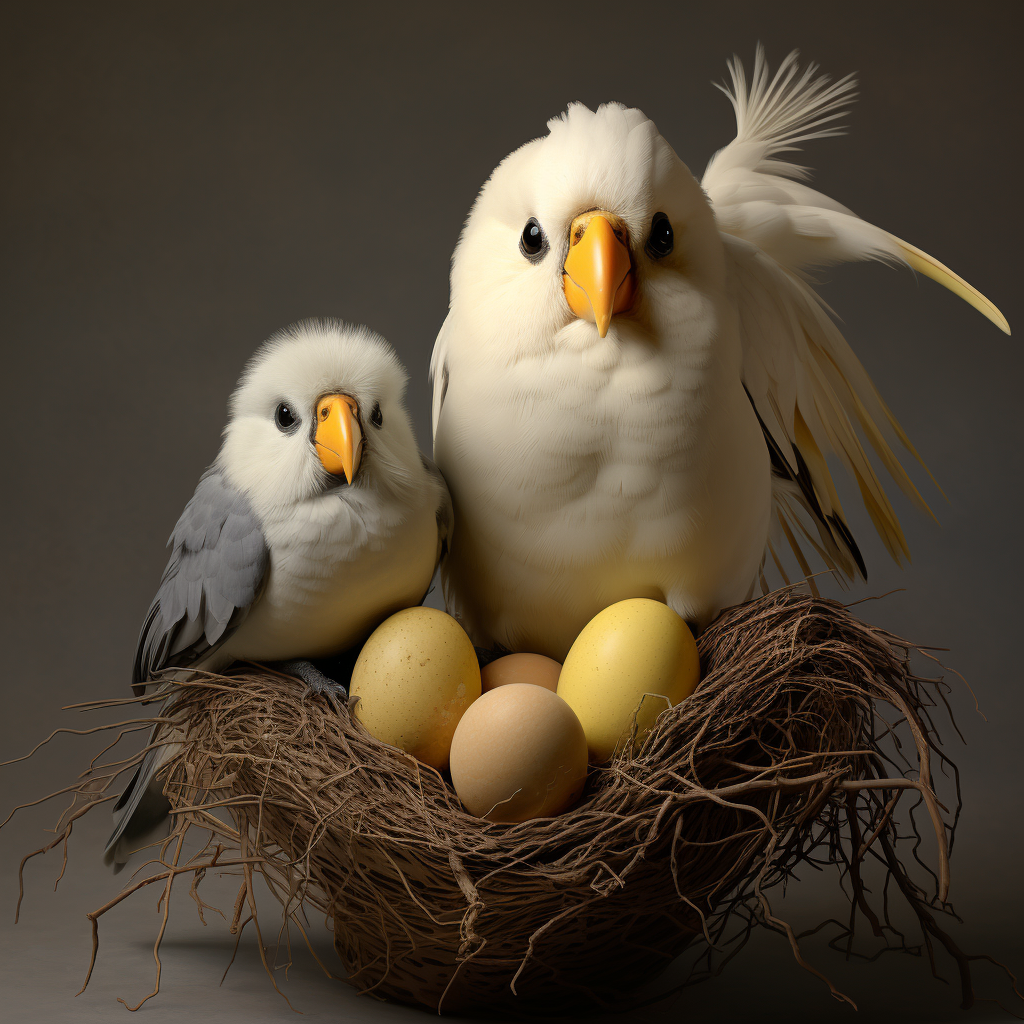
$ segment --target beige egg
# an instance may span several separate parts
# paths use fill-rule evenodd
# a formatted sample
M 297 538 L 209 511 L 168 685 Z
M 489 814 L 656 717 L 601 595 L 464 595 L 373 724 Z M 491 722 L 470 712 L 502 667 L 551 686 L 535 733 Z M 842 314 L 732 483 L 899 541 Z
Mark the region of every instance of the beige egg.
M 555 816 L 570 807 L 581 794 L 587 775 L 587 743 L 583 728 L 571 708 L 558 696 L 546 687 L 523 683 L 507 683 L 482 695 L 464 714 L 452 742 L 450 766 L 453 786 L 469 813 L 497 822 L 520 822 L 531 818 Z
M 623 600 L 604 609 L 584 627 L 566 657 L 556 690 L 575 712 L 584 729 L 590 750 L 590 761 L 595 764 L 607 761 L 635 728 L 635 750 L 659 715 L 691 694 L 699 682 L 700 668 L 696 644 L 686 622 L 665 604 L 648 598 Z
M 482 691 L 487 692 L 495 687 L 514 683 L 528 683 L 542 686 L 554 692 L 557 687 L 561 666 L 558 662 L 539 654 L 517 653 L 500 658 L 483 667 L 481 671 Z
M 463 714 L 481 694 L 480 671 L 472 641 L 454 618 L 436 609 L 415 606 L 392 615 L 373 632 L 362 648 L 351 676 L 350 694 L 358 699 L 353 714 L 375 738 L 405 750 L 424 763 L 440 770 L 447 766 L 453 736 Z

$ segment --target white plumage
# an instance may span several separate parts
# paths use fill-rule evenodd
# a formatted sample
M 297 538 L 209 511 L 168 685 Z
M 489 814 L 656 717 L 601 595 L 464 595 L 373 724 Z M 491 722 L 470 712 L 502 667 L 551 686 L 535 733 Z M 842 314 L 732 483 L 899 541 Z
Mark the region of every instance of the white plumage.
M 891 448 L 898 441 L 914 451 L 810 285 L 806 271 L 824 264 L 871 258 L 910 264 L 949 285 L 1007 330 L 995 307 L 942 266 L 803 184 L 804 170 L 779 158 L 805 140 L 832 134 L 854 84 L 799 71 L 793 54 L 772 77 L 759 50 L 749 88 L 738 61 L 731 65 L 738 137 L 711 160 L 701 187 L 643 113 L 610 103 L 595 113 L 576 103 L 549 124 L 549 134 L 510 154 L 482 188 L 453 259 L 450 311 L 432 354 L 434 454 L 453 495 L 457 529 L 444 572 L 448 601 L 480 644 L 537 651 L 561 659 L 588 618 L 613 601 L 632 596 L 658 597 L 698 625 L 751 593 L 767 550 L 777 557 L 780 537 L 790 541 L 805 572 L 810 571 L 800 543 L 816 548 L 827 564 L 851 576 L 863 563 L 846 525 L 826 460 L 834 454 L 855 477 L 871 516 L 894 558 L 906 549 L 905 539 L 857 432 L 899 484 L 924 505 Z M 568 258 L 601 218 L 608 245 L 593 260 L 602 275 L 616 244 L 628 251 L 628 275 L 617 292 L 618 275 L 609 278 L 605 334 L 593 290 L 582 300 Z M 654 234 L 671 224 L 670 251 L 658 250 Z
M 337 655 L 357 646 L 386 616 L 423 600 L 450 530 L 450 505 L 443 479 L 419 451 L 404 403 L 406 374 L 390 346 L 371 331 L 331 321 L 307 321 L 275 335 L 253 357 L 233 395 L 221 450 L 179 519 L 169 542 L 172 554 L 141 630 L 132 677 L 137 694 L 167 669 L 218 671 L 238 659 L 284 663 L 317 690 L 338 685 L 307 660 Z M 176 749 L 165 735 L 149 751 L 115 806 L 115 828 L 105 851 L 106 861 L 120 868 L 150 830 L 165 819 L 168 807 L 159 770 Z
M 343 651 L 365 638 L 389 613 L 420 603 L 433 577 L 441 542 L 437 512 L 447 502 L 443 481 L 424 465 L 404 403 L 407 374 L 387 342 L 367 329 L 328 322 L 308 322 L 277 335 L 254 358 L 231 400 L 231 414 L 217 464 L 233 487 L 247 494 L 265 537 L 271 564 L 259 599 L 221 650 L 217 662 L 321 657 Z M 318 458 L 308 430 L 319 398 L 340 389 L 357 401 L 366 451 L 352 485 L 329 479 Z M 301 413 L 302 426 L 286 436 L 274 424 L 273 412 L 282 400 Z M 376 405 L 382 423 L 377 429 L 369 421 Z

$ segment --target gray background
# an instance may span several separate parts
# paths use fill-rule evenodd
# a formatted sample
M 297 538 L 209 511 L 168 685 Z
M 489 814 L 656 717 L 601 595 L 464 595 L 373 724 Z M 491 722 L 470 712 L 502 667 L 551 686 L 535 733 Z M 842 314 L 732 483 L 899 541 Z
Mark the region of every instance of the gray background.
M 730 107 L 710 85 L 735 50 L 749 63 L 759 38 L 775 64 L 794 45 L 832 74 L 860 71 L 862 91 L 846 137 L 813 144 L 806 156 L 825 192 L 941 259 L 983 289 L 1021 329 L 1019 16 L 1012 4 L 621 4 L 412 7 L 180 2 L 162 5 L 6 4 L 0 33 L 3 304 L 3 693 L 0 758 L 21 753 L 56 725 L 82 725 L 62 704 L 123 693 L 138 627 L 165 561 L 163 542 L 217 445 L 228 395 L 244 359 L 268 333 L 302 316 L 335 315 L 372 324 L 394 342 L 413 376 L 410 399 L 421 443 L 429 438 L 426 370 L 432 341 L 446 311 L 448 258 L 477 189 L 504 154 L 534 136 L 571 100 L 619 99 L 644 108 L 696 174 L 733 133 Z M 964 919 L 959 941 L 1022 968 L 1019 644 L 1021 347 L 934 284 L 873 265 L 826 274 L 825 295 L 843 317 L 848 336 L 943 486 L 949 503 L 930 490 L 940 526 L 900 502 L 915 561 L 905 572 L 891 565 L 860 513 L 852 515 L 872 576 L 854 598 L 905 588 L 862 612 L 918 641 L 938 645 L 975 686 L 984 718 L 961 686 L 954 693 L 967 747 L 947 738 L 963 772 L 965 806 L 954 856 L 952 896 Z M 12 926 L 17 864 L 57 815 L 54 807 L 25 811 L 0 833 L 0 985 L 5 1019 L 107 1019 L 149 989 L 156 893 L 144 895 L 107 918 L 93 986 L 75 1001 L 90 943 L 84 914 L 116 893 L 119 883 L 99 869 L 97 846 L 108 822 L 85 822 L 74 837 L 68 874 L 54 895 L 59 855 L 30 865 L 22 924 Z M 216 987 L 232 944 L 217 920 L 204 931 L 186 901 L 177 906 L 165 945 L 164 993 L 143 1011 L 153 1021 L 196 1010 L 206 1020 L 288 1019 L 264 977 L 250 937 L 222 987 Z M 850 1014 L 794 964 L 782 938 L 760 936 L 723 976 L 647 1017 L 813 1020 Z M 845 960 L 813 940 L 806 953 L 858 1001 L 867 1019 L 942 1020 L 958 1017 L 956 988 L 931 981 L 924 961 L 889 955 L 871 966 Z M 301 953 L 285 988 L 308 1017 L 415 1021 L 415 1011 L 359 1000 L 345 984 L 322 977 Z M 67 783 L 96 743 L 62 737 L 29 764 L 0 769 L 2 809 Z M 780 906 L 798 928 L 847 910 L 832 876 L 809 873 Z M 992 969 L 978 967 L 980 989 L 1006 995 Z

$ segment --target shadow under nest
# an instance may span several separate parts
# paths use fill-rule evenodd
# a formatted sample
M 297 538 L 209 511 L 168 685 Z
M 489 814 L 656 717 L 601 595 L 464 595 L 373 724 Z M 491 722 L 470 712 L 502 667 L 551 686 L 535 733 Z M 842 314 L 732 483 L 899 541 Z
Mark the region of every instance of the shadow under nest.
M 306 910 L 325 913 L 349 982 L 368 994 L 442 1011 L 574 1012 L 636 1004 L 634 992 L 692 944 L 696 952 L 688 982 L 721 970 L 759 924 L 786 934 L 798 961 L 849 1002 L 803 959 L 791 926 L 774 915 L 766 894 L 804 865 L 838 864 L 852 914 L 831 943 L 848 951 L 859 916 L 884 947 L 933 954 L 942 945 L 959 966 L 964 1007 L 973 1001 L 969 961 L 941 927 L 949 881 L 948 854 L 960 802 L 955 768 L 941 752 L 933 715 L 953 724 L 942 681 L 916 676 L 909 665 L 913 646 L 861 620 L 835 602 L 787 589 L 727 611 L 699 638 L 703 680 L 690 698 L 662 714 L 636 756 L 620 755 L 606 768 L 592 770 L 581 802 L 562 816 L 513 825 L 489 823 L 466 814 L 445 777 L 368 734 L 343 705 L 309 695 L 301 681 L 250 665 L 173 684 L 173 701 L 160 713 L 157 742 L 176 743 L 165 786 L 176 823 L 145 874 L 92 915 L 95 962 L 101 914 L 148 884 L 164 884 L 162 938 L 172 885 L 187 876 L 201 914 L 198 886 L 208 870 L 235 869 L 243 876 L 230 930 L 260 924 L 253 879 L 259 872 L 282 906 L 284 927 L 307 928 Z M 140 762 L 141 754 L 84 772 L 54 840 L 37 853 L 65 844 L 75 819 L 116 796 L 118 775 Z M 913 947 L 889 916 L 898 892 L 920 925 L 920 940 Z M 950 811 L 935 796 L 933 773 L 948 765 L 957 802 Z M 862 876 L 869 865 L 885 875 L 880 897 L 870 894 Z M 203 849 L 185 858 L 184 839 L 203 835 Z M 152 717 L 104 728 L 145 728 Z M 934 870 L 918 856 L 930 847 Z M 259 946 L 273 983 L 262 934 Z

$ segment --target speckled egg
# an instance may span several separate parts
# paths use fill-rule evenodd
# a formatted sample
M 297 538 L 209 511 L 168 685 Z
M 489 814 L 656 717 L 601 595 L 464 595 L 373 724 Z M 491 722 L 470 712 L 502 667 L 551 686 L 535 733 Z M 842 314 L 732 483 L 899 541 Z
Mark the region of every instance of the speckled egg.
M 373 632 L 363 647 L 351 675 L 350 694 L 358 699 L 353 714 L 377 739 L 405 750 L 424 763 L 440 770 L 447 768 L 453 735 L 465 711 L 481 694 L 480 671 L 472 641 L 454 618 L 436 609 L 415 606 L 392 615 Z
M 575 712 L 586 734 L 591 764 L 606 762 L 629 735 L 636 720 L 635 750 L 661 712 L 685 699 L 696 688 L 700 674 L 699 657 L 694 639 L 684 620 L 664 603 L 644 598 L 623 600 L 603 610 L 586 625 L 570 649 L 561 671 L 557 692 Z
M 539 654 L 519 653 L 505 656 L 487 664 L 481 671 L 482 689 L 484 693 L 496 687 L 513 683 L 528 683 L 542 686 L 554 692 L 557 687 L 561 666 L 558 662 Z
M 457 794 L 469 813 L 496 822 L 520 822 L 531 818 L 555 816 L 575 803 L 583 789 L 587 773 L 587 744 L 582 725 L 567 704 L 547 687 L 524 683 L 508 683 L 486 693 L 467 710 L 455 733 L 451 749 L 451 778 Z

